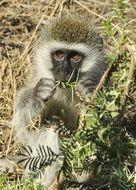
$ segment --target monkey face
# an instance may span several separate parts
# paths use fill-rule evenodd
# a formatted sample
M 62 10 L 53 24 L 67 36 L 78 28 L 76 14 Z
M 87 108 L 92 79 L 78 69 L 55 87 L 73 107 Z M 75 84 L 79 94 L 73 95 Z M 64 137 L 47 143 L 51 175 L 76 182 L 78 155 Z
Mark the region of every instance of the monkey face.
M 54 74 L 55 80 L 64 81 L 69 81 L 71 82 L 76 81 L 78 72 L 82 64 L 83 60 L 85 56 L 81 52 L 73 50 L 57 49 L 59 50 L 55 50 L 51 55 L 53 64 L 53 69 L 52 69 Z

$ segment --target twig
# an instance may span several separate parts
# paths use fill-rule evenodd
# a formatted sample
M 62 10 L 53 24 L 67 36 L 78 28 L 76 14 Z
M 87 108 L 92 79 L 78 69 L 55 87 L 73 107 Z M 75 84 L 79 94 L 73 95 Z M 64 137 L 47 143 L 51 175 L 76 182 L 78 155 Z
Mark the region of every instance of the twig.
M 75 2 L 83 8 L 85 9 L 90 13 L 104 20 L 105 20 L 107 19 L 102 16 L 91 10 L 84 5 L 80 2 L 76 0 L 73 1 Z
M 76 3 L 86 10 L 90 13 L 102 19 L 102 20 L 106 20 L 108 19 L 104 17 L 99 14 L 98 14 L 95 12 L 86 7 L 85 5 L 80 2 L 76 0 L 73 1 Z M 122 34 L 121 28 L 118 26 L 112 23 L 111 23 L 113 27 L 114 27 L 119 30 L 120 33 Z M 132 41 L 130 39 L 127 40 Z
M 50 6 L 53 2 L 55 0 L 51 0 L 51 2 L 49 4 L 41 17 L 41 18 L 38 23 L 31 37 L 29 42 L 24 51 L 20 57 L 19 59 L 21 60 L 20 67 L 18 70 L 18 74 L 20 72 L 22 68 L 23 68 L 27 53 L 29 52 L 31 45 L 35 36 L 37 31 L 43 20 Z
M 135 46 L 129 45 L 127 45 L 127 48 L 131 56 L 131 60 L 130 67 L 128 72 L 128 76 L 126 84 L 124 88 L 124 94 L 123 105 L 125 105 L 128 95 L 129 97 L 129 93 L 131 86 L 132 82 L 133 82 L 134 73 L 136 66 L 135 68 L 136 64 L 136 50 Z
M 11 143 L 14 129 L 13 123 L 12 121 L 12 125 L 10 122 L 11 126 L 11 127 L 9 139 L 7 144 L 6 155 L 9 153 Z M 13 89 L 13 102 L 14 102 L 16 94 L 16 82 L 15 77 L 14 79 L 12 75 L 11 77 L 12 79 L 11 83 L 12 81 Z M 13 109 L 13 114 L 15 110 L 15 106 Z
M 93 100 L 96 96 L 98 92 L 101 88 L 105 81 L 108 75 L 108 74 L 110 71 L 112 67 L 112 65 L 108 68 L 107 69 L 101 79 L 95 90 L 92 95 L 92 97 L 87 99 L 87 103 L 88 103 L 86 107 L 84 104 L 84 109 L 82 109 L 82 112 L 80 116 L 79 122 L 79 126 L 81 129 L 84 125 L 85 127 L 85 124 L 86 120 L 89 115 L 88 112 L 91 104 Z
M 109 67 L 108 67 L 101 79 L 99 83 L 94 91 L 90 100 L 90 103 L 94 98 L 94 96 L 95 98 L 98 92 L 101 88 L 105 81 L 108 75 L 108 74 L 110 71 L 112 67 L 112 65 Z

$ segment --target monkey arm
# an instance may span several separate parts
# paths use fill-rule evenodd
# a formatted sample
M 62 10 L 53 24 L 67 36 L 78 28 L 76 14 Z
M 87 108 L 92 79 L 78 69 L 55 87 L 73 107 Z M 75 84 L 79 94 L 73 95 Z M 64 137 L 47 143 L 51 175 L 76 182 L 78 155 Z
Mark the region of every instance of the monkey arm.
M 31 148 L 31 155 L 28 155 L 32 158 L 39 158 L 39 162 L 37 162 L 37 169 L 38 167 L 40 171 L 41 170 L 40 161 L 40 156 L 41 158 L 51 162 L 50 165 L 48 163 L 45 170 L 41 177 L 39 175 L 36 179 L 37 182 L 42 182 L 47 187 L 51 184 L 53 180 L 56 176 L 60 167 L 57 160 L 57 156 L 60 152 L 59 147 L 59 142 L 58 133 L 55 132 L 53 127 L 51 128 L 46 128 L 45 125 L 41 125 L 41 126 L 40 130 L 35 130 L 33 131 L 28 129 L 27 125 L 28 126 L 32 119 L 38 115 L 42 115 L 40 114 L 47 109 L 44 108 L 48 107 L 47 103 L 49 98 L 53 95 L 53 91 L 55 84 L 54 80 L 44 78 L 39 80 L 35 87 L 31 88 L 27 87 L 21 90 L 18 94 L 16 99 L 15 110 L 13 117 L 13 121 L 15 136 L 14 135 L 15 143 L 18 145 L 22 145 L 19 147 L 25 147 L 25 149 L 22 149 L 22 154 L 26 154 L 25 150 L 29 147 Z M 26 167 L 26 162 L 29 160 L 25 160 L 20 164 L 24 167 L 24 171 L 23 173 L 25 177 L 27 177 L 32 174 L 34 170 L 30 168 L 29 167 L 29 163 Z M 39 155 L 37 151 L 40 147 L 44 147 L 45 155 Z M 19 160 L 24 159 L 24 157 L 20 155 L 21 156 L 17 159 Z M 48 151 L 50 150 L 55 154 L 53 155 L 49 155 L 52 154 Z M 55 160 L 53 160 L 53 156 L 56 155 Z
M 21 141 L 22 138 L 24 143 L 29 137 L 29 131 L 27 128 L 27 126 L 33 118 L 41 114 L 46 105 L 46 102 L 52 94 L 53 92 L 52 90 L 55 84 L 53 80 L 44 78 L 40 80 L 34 88 L 29 88 L 27 87 L 21 90 L 18 94 L 16 99 L 15 110 L 14 114 L 13 115 L 13 120 L 14 130 L 18 139 L 22 142 L 22 139 Z M 22 136 L 23 133 L 23 138 Z

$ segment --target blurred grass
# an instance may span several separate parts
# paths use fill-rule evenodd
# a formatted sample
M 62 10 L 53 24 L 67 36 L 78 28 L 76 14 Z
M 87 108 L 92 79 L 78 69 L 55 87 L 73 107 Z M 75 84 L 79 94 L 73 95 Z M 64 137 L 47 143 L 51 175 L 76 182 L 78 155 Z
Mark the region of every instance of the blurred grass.
M 12 181 L 8 179 L 10 178 L 5 175 L 1 175 L 0 178 L 0 189 L 3 190 L 18 190 L 16 189 L 23 190 L 44 190 L 44 187 L 43 186 L 39 184 L 36 184 L 32 181 L 34 180 L 22 180 L 18 179 L 14 180 L 12 178 Z

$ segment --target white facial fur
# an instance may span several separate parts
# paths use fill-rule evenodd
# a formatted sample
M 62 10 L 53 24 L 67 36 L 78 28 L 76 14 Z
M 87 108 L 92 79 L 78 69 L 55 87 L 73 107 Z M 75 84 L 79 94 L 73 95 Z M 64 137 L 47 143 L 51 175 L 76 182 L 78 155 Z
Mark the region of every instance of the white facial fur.
M 56 50 L 59 49 L 65 49 L 69 50 L 70 49 L 82 52 L 86 57 L 84 61 L 83 65 L 80 70 L 81 72 L 85 72 L 89 71 L 92 68 L 96 61 L 96 56 L 98 56 L 98 52 L 95 51 L 97 50 L 90 49 L 90 47 L 85 46 L 85 44 L 80 43 L 76 44 L 78 43 L 69 44 L 64 42 L 53 41 L 51 42 L 42 42 L 39 46 L 36 51 L 35 61 L 37 65 L 37 71 L 38 75 L 42 76 L 44 76 L 40 78 L 42 78 L 48 76 L 48 78 L 52 78 L 53 80 L 53 75 L 51 71 L 49 70 L 51 70 L 53 66 L 50 54 L 51 52 Z

